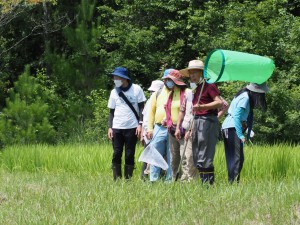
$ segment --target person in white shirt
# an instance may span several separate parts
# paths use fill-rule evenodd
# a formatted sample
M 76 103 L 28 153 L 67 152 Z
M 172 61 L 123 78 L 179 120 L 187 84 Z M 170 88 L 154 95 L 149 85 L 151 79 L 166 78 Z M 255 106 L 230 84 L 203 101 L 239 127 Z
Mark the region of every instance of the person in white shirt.
M 121 165 L 123 149 L 125 146 L 125 156 L 124 175 L 125 179 L 129 179 L 132 176 L 134 168 L 134 162 L 135 150 L 137 141 L 141 134 L 142 126 L 141 126 L 143 119 L 142 113 L 144 105 L 144 101 L 146 100 L 143 90 L 139 85 L 132 83 L 128 75 L 128 70 L 123 67 L 116 67 L 112 75 L 116 87 L 111 91 L 108 103 L 108 108 L 110 109 L 109 120 L 108 137 L 112 142 L 114 151 L 112 161 L 113 178 L 115 180 L 122 177 Z
M 160 80 L 155 80 L 153 81 L 152 81 L 151 85 L 148 89 L 151 93 L 151 95 L 149 99 L 147 101 L 144 108 L 143 112 L 143 119 L 142 130 L 141 141 L 144 145 L 145 148 L 149 143 L 151 141 L 147 138 L 148 124 L 148 114 L 150 109 L 150 105 L 153 97 L 157 97 L 162 89 L 164 85 L 164 82 Z M 142 167 L 141 178 L 141 179 L 145 180 L 147 175 L 150 173 L 150 164 L 148 164 L 144 162 Z

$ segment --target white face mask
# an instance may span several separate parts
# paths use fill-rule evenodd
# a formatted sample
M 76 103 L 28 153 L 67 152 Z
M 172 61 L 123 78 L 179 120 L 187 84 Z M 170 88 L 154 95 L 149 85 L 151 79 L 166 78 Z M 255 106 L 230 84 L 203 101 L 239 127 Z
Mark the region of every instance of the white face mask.
M 196 83 L 190 82 L 190 88 L 192 89 L 196 89 L 199 83 L 201 83 L 203 79 L 201 76 L 200 79 L 198 83 Z
M 192 89 L 196 89 L 197 87 L 197 83 L 194 83 L 190 82 L 190 88 Z
M 115 86 L 119 88 L 120 87 L 122 86 L 122 81 L 120 80 L 114 80 L 114 82 Z

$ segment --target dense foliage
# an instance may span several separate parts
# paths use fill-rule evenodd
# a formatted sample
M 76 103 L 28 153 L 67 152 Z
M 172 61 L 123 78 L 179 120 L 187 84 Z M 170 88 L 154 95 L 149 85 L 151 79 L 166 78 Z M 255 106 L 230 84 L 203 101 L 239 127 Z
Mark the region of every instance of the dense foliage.
M 268 82 L 272 90 L 267 96 L 268 110 L 265 114 L 257 113 L 254 129 L 258 141 L 275 142 L 288 141 L 299 142 L 300 132 L 300 79 L 298 73 L 300 66 L 300 21 L 299 17 L 300 1 L 278 0 L 245 1 L 231 0 L 224 1 L 170 0 L 166 1 L 152 0 L 115 1 L 109 0 L 100 1 L 90 0 L 24 1 L 1 1 L 0 6 L 0 131 L 2 144 L 39 142 L 94 141 L 105 140 L 107 128 L 107 100 L 112 84 L 108 75 L 115 66 L 121 65 L 127 67 L 134 82 L 139 84 L 146 90 L 152 80 L 160 77 L 163 69 L 171 67 L 180 69 L 187 66 L 188 61 L 197 58 L 204 60 L 209 51 L 217 48 L 241 51 L 270 57 L 275 60 L 276 70 Z M 224 98 L 230 101 L 234 95 L 246 83 L 238 82 L 218 83 Z M 39 93 L 34 89 L 23 91 L 33 87 L 43 91 Z M 41 136 L 41 126 L 45 130 Z M 26 65 L 31 66 L 24 71 Z M 33 102 L 27 102 L 28 97 Z

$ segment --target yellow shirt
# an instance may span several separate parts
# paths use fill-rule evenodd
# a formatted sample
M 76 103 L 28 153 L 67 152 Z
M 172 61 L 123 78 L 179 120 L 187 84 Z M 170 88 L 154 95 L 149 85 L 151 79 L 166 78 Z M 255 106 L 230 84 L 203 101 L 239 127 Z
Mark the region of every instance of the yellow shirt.
M 171 107 L 171 119 L 173 123 L 173 124 L 177 124 L 178 119 L 181 105 L 180 104 L 180 89 L 175 87 L 172 100 Z
M 153 131 L 154 125 L 156 123 L 160 123 L 160 125 L 165 118 L 166 118 L 165 105 L 168 99 L 170 91 L 164 86 L 159 95 L 157 97 L 157 92 L 155 92 L 155 93 L 150 104 L 148 116 L 148 131 Z
M 164 86 L 161 92 L 157 97 L 157 92 L 156 92 L 151 101 L 150 106 L 148 117 L 148 131 L 153 131 L 154 124 L 156 123 L 161 124 L 163 120 L 167 119 L 166 118 L 166 115 L 165 106 L 169 97 L 170 91 L 165 87 Z M 180 108 L 180 89 L 176 87 L 175 86 L 171 107 L 171 117 L 173 124 L 177 124 Z

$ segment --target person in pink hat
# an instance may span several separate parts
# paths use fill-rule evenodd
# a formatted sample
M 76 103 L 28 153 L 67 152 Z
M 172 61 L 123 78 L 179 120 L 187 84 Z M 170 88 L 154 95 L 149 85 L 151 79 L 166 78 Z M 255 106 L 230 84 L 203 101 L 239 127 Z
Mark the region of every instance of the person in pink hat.
M 187 101 L 192 101 L 192 94 L 191 90 L 187 88 L 187 85 L 183 81 L 183 76 L 178 70 L 174 70 L 169 73 L 169 75 L 165 77 L 165 84 L 170 88 L 171 92 L 168 98 L 165 108 L 166 112 L 166 116 L 165 125 L 167 126 L 169 133 L 169 140 L 171 156 L 171 163 L 173 179 L 176 180 L 177 172 L 181 169 L 185 172 L 185 167 L 179 169 L 181 158 L 183 154 L 184 148 L 184 135 L 185 131 L 181 125 L 178 125 L 178 120 L 180 112 L 185 112 L 186 108 Z M 178 127 L 180 134 L 175 136 L 176 129 Z

